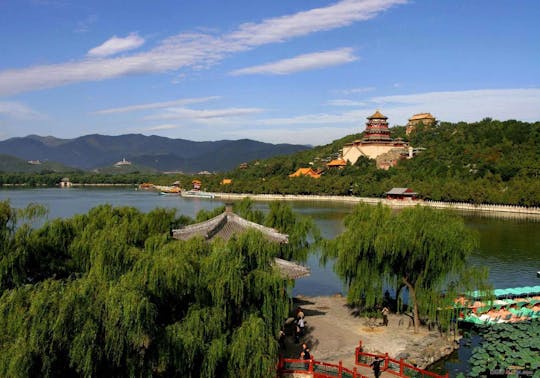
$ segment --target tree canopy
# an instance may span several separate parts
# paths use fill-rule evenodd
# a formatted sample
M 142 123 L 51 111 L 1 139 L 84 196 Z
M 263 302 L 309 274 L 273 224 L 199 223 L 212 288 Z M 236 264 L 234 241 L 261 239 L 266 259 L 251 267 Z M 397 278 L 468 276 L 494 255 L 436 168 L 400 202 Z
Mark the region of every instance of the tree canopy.
M 439 310 L 451 307 L 457 293 L 474 288 L 486 290 L 487 272 L 468 267 L 467 260 L 477 243 L 477 237 L 465 227 L 462 219 L 452 213 L 419 206 L 405 209 L 397 213 L 392 212 L 390 208 L 380 205 L 375 207 L 362 204 L 355 208 L 354 212 L 345 219 L 346 230 L 333 240 L 326 242 L 323 251 L 323 262 L 332 257 L 336 259 L 334 269 L 349 287 L 348 301 L 353 304 L 370 308 L 383 302 L 383 289 L 388 288 L 395 290 L 396 302 L 400 295 L 401 288 L 406 287 L 417 331 L 419 326 L 419 320 L 423 318 L 444 321 Z
M 200 237 L 182 241 L 170 239 L 170 229 L 191 221 L 184 217 L 178 217 L 173 210 L 157 209 L 145 214 L 131 207 L 98 206 L 86 214 L 50 221 L 35 229 L 6 202 L 0 202 L 0 279 L 2 296 L 0 300 L 0 375 L 13 377 L 40 376 L 181 376 L 189 377 L 266 376 L 274 374 L 278 348 L 276 337 L 289 312 L 288 284 L 272 265 L 273 259 L 280 254 L 280 247 L 266 241 L 259 232 L 252 230 L 225 241 L 218 239 L 209 243 Z M 288 227 L 290 219 L 285 221 L 278 213 L 273 221 Z M 29 207 L 25 215 L 36 213 Z

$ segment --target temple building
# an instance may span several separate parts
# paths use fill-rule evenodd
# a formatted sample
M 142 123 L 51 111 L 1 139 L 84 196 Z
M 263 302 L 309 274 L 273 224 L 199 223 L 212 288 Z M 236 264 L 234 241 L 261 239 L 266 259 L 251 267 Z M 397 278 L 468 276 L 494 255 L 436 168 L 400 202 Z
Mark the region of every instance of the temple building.
M 429 113 L 420 113 L 412 116 L 408 121 L 406 129 L 406 135 L 408 135 L 415 130 L 417 125 L 421 123 L 426 126 L 432 126 L 436 121 L 435 117 Z
M 208 241 L 218 238 L 227 241 L 235 235 L 250 229 L 254 229 L 260 231 L 265 239 L 270 242 L 284 244 L 288 243 L 288 235 L 283 234 L 276 230 L 247 220 L 232 212 L 232 205 L 227 204 L 224 212 L 217 216 L 206 221 L 190 225 L 177 229 L 171 231 L 173 239 L 186 240 L 196 236 L 201 236 Z M 280 272 L 284 278 L 295 279 L 307 276 L 310 274 L 309 268 L 287 260 L 275 258 L 274 265 Z
M 299 168 L 298 170 L 293 173 L 289 174 L 289 177 L 292 178 L 297 177 L 306 176 L 317 179 L 321 177 L 321 172 L 318 171 L 311 168 Z
M 333 168 L 341 169 L 345 168 L 347 166 L 347 162 L 344 160 L 340 158 L 341 159 L 335 159 L 327 163 L 326 166 L 330 169 L 335 169 Z
M 348 161 L 353 165 L 362 155 L 371 159 L 376 159 L 381 155 L 391 152 L 395 153 L 399 156 L 403 155 L 408 156 L 408 143 L 398 138 L 394 140 L 390 136 L 390 132 L 387 120 L 388 118 L 382 114 L 377 110 L 374 114 L 367 118 L 366 129 L 363 139 L 354 141 L 350 143 L 345 144 L 342 151 L 343 160 Z M 386 164 L 378 167 L 387 169 L 390 165 Z

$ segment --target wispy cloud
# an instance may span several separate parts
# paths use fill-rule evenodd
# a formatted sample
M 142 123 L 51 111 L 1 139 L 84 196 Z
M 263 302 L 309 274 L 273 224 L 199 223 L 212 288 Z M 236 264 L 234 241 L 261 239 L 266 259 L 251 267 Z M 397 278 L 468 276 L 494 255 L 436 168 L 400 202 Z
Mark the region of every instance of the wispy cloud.
M 90 26 L 97 22 L 98 18 L 98 16 L 94 14 L 88 15 L 85 19 L 78 21 L 74 31 L 77 33 L 85 33 L 89 31 L 90 30 Z
M 232 71 L 231 75 L 262 74 L 283 75 L 303 71 L 323 68 L 352 62 L 358 59 L 354 54 L 352 48 L 341 48 L 333 50 L 319 52 L 300 55 L 295 57 L 265 64 L 256 66 L 248 67 Z
M 365 93 L 373 91 L 377 88 L 370 86 L 368 87 L 362 87 L 347 89 L 341 90 L 335 91 L 337 92 L 346 95 L 362 93 Z
M 222 119 L 250 115 L 263 112 L 265 109 L 255 108 L 235 108 L 213 109 L 199 110 L 184 108 L 168 108 L 164 113 L 145 117 L 146 120 L 189 120 L 194 121 Z
M 390 123 L 404 125 L 413 114 L 424 112 L 430 112 L 438 119 L 451 122 L 466 121 L 470 122 L 480 120 L 486 117 L 502 120 L 515 119 L 526 121 L 532 121 L 540 119 L 540 89 L 491 89 L 431 92 L 415 94 L 373 97 L 366 100 L 364 105 L 357 109 L 350 111 L 331 113 L 306 114 L 287 117 L 259 119 L 256 123 L 262 125 L 284 126 L 289 125 L 318 125 L 327 124 L 342 125 L 354 123 L 358 125 L 358 131 L 362 131 L 364 119 L 377 108 L 389 118 Z
M 207 96 L 209 97 L 193 98 L 188 98 L 170 101 L 150 103 L 144 104 L 131 105 L 123 107 L 112 108 L 100 110 L 95 112 L 94 114 L 102 114 L 122 113 L 154 109 L 171 107 L 178 106 L 201 103 L 207 102 L 212 100 L 219 99 L 219 96 Z
M 158 125 L 145 128 L 140 130 L 141 131 L 150 131 L 150 132 L 154 131 L 158 131 L 167 130 L 176 129 L 180 127 L 179 125 L 169 124 L 161 124 L 163 125 Z
M 144 44 L 145 40 L 139 36 L 135 33 L 130 33 L 127 37 L 121 38 L 114 36 L 106 41 L 100 45 L 88 51 L 87 55 L 91 57 L 104 57 L 114 55 L 120 52 L 128 51 L 139 47 Z
M 540 88 L 518 88 L 516 89 L 489 89 L 454 91 L 444 91 L 415 94 L 374 97 L 370 99 L 373 104 L 384 112 L 392 121 L 398 124 L 405 124 L 411 115 L 422 112 L 431 112 L 436 118 L 446 121 L 477 121 L 485 117 L 489 117 L 500 120 L 515 119 L 526 121 L 534 121 L 540 119 Z
M 369 104 L 365 102 L 361 101 L 357 101 L 346 99 L 334 99 L 333 100 L 329 100 L 326 104 L 331 106 L 352 107 L 364 107 Z
M 0 71 L 0 95 L 7 95 L 70 84 L 77 82 L 104 80 L 130 74 L 139 74 L 169 71 L 187 67 L 202 69 L 209 67 L 232 53 L 249 50 L 265 44 L 281 42 L 297 37 L 346 26 L 356 22 L 372 19 L 382 12 L 398 4 L 404 4 L 406 0 L 342 0 L 332 5 L 265 20 L 258 23 L 241 24 L 234 32 L 220 36 L 202 33 L 184 33 L 167 38 L 150 50 L 128 56 L 91 59 L 25 68 Z M 118 51 L 113 48 L 108 51 Z
M 31 120 L 44 119 L 45 117 L 42 113 L 37 112 L 25 105 L 17 102 L 4 102 L 0 101 L 0 117 L 18 120 Z

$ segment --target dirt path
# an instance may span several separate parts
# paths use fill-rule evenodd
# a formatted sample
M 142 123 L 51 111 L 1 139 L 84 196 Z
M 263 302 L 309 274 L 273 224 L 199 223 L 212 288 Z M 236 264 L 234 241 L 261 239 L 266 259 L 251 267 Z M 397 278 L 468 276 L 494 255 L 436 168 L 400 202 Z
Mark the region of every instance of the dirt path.
M 346 304 L 346 298 L 341 296 L 319 297 L 306 297 L 300 296 L 295 299 L 295 305 L 300 306 L 304 310 L 306 322 L 306 333 L 299 344 L 295 344 L 293 336 L 287 336 L 284 357 L 298 358 L 302 342 L 306 342 L 316 360 L 332 363 L 337 363 L 341 360 L 344 366 L 352 369 L 354 365 L 354 359 L 355 349 L 361 340 L 363 344 L 363 351 L 383 354 L 387 352 L 390 357 L 397 357 L 406 355 L 408 350 L 420 344 L 428 338 L 437 338 L 439 333 L 422 328 L 419 333 L 415 334 L 409 324 L 409 316 L 389 314 L 389 325 L 385 327 L 380 325 L 380 321 L 369 323 L 366 318 L 355 316 L 350 308 Z M 291 323 L 288 329 L 291 333 L 294 325 Z M 287 322 L 292 322 L 292 318 Z

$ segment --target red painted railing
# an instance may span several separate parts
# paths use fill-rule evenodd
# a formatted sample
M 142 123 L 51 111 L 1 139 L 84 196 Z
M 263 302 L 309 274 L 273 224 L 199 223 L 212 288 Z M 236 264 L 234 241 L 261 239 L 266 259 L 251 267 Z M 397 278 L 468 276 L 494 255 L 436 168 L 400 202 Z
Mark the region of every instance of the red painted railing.
M 449 377 L 448 373 L 444 375 L 439 375 L 435 373 L 420 369 L 410 364 L 406 363 L 403 359 L 397 360 L 389 357 L 387 352 L 383 355 L 363 352 L 362 342 L 360 341 L 358 346 L 355 351 L 355 364 L 359 366 L 369 367 L 374 358 L 378 357 L 384 360 L 382 371 L 401 377 L 407 377 L 411 376 L 418 377 L 445 378 Z
M 278 366 L 278 376 L 282 376 L 284 374 L 304 373 L 316 378 L 330 378 L 334 377 L 345 378 L 369 378 L 357 372 L 356 367 L 351 370 L 344 367 L 343 368 L 341 360 L 338 365 L 314 360 L 313 359 L 307 360 L 298 359 L 280 358 Z

